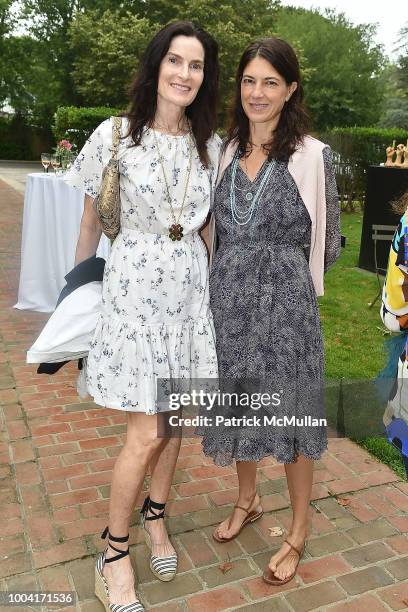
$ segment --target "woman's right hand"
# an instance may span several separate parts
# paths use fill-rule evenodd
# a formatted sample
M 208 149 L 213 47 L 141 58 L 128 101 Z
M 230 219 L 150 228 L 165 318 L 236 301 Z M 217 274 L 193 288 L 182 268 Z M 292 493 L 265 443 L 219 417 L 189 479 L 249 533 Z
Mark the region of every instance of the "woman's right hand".
M 83 261 L 96 254 L 102 231 L 97 214 L 96 213 L 93 206 L 94 199 L 90 195 L 86 194 L 85 196 L 83 213 L 81 221 L 79 238 L 77 244 L 75 258 L 75 265 L 77 265 Z

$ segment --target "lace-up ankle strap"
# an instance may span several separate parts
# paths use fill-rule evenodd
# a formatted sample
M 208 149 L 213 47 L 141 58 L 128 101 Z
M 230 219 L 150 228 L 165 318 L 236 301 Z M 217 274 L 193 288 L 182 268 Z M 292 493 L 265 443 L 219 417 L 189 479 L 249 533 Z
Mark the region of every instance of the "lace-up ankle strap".
M 110 541 L 121 543 L 126 543 L 129 539 L 129 535 L 121 537 L 112 536 L 109 530 L 107 526 L 101 535 L 101 539 L 105 539 L 108 535 L 108 546 L 113 550 L 119 554 L 109 558 L 105 558 L 105 562 L 108 563 L 115 561 L 129 555 L 129 547 L 125 550 L 119 549 L 112 545 Z
M 165 503 L 160 503 L 152 501 L 148 495 L 144 501 L 141 511 L 142 517 L 142 526 L 146 520 L 156 520 L 164 517 L 165 511 Z M 150 516 L 146 516 L 149 511 L 153 514 Z M 158 510 L 162 512 L 156 513 L 155 510 Z

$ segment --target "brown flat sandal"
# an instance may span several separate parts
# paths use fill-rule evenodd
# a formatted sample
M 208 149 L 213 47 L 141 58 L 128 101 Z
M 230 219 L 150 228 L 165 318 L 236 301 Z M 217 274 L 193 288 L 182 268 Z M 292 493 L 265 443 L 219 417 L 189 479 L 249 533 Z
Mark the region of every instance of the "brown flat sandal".
M 234 505 L 234 508 L 238 508 L 246 512 L 247 516 L 242 523 L 240 527 L 238 532 L 232 536 L 228 538 L 222 538 L 217 535 L 217 531 L 218 527 L 213 533 L 213 537 L 217 542 L 221 543 L 228 542 L 236 538 L 240 534 L 242 530 L 247 524 L 255 522 L 258 519 L 263 515 L 263 509 L 258 510 L 254 510 L 249 513 L 249 509 L 252 505 L 256 496 L 256 493 L 247 509 L 238 505 Z
M 273 571 L 267 566 L 264 572 L 262 577 L 264 581 L 268 584 L 277 586 L 285 584 L 292 580 L 296 574 L 299 563 L 304 553 L 305 549 L 305 545 L 306 541 L 304 542 L 301 551 L 297 548 L 286 539 L 284 541 L 293 549 L 295 550 L 299 557 L 294 572 L 286 578 L 282 580 L 276 577 Z

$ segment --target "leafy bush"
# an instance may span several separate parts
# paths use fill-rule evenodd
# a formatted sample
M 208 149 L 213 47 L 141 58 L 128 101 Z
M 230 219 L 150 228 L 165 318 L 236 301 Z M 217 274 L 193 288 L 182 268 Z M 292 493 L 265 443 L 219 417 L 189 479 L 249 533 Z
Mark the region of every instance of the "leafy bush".
M 108 107 L 84 107 L 80 108 L 71 106 L 69 107 L 59 107 L 54 116 L 54 122 L 52 129 L 55 137 L 57 141 L 66 138 L 80 150 L 88 137 L 99 124 L 111 116 L 116 116 L 124 111 L 116 108 Z
M 357 200 L 364 204 L 366 188 L 366 173 L 369 166 L 385 162 L 386 158 L 385 150 L 395 140 L 397 144 L 406 142 L 408 138 L 408 131 L 400 129 L 385 129 L 365 127 L 350 127 L 346 128 L 334 128 L 319 135 L 320 139 L 330 145 L 333 151 L 338 186 L 343 209 L 353 210 L 353 201 Z
M 364 204 L 366 186 L 366 173 L 369 165 L 382 163 L 386 160 L 385 150 L 395 140 L 396 144 L 406 142 L 408 138 L 408 131 L 401 129 L 385 129 L 365 127 L 347 127 L 345 128 L 335 128 L 321 133 L 317 136 L 323 141 L 330 145 L 333 151 L 338 186 L 343 209 L 353 210 L 353 202 L 357 200 Z M 103 121 L 111 116 L 119 115 L 122 111 L 118 108 L 108 107 L 58 107 L 54 119 L 53 132 L 57 141 L 66 138 L 80 149 L 93 130 Z

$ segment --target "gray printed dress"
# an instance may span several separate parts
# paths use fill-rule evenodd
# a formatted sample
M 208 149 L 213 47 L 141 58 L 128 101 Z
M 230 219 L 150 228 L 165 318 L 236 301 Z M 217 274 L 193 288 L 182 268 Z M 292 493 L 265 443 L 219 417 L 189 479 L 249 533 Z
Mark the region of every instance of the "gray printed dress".
M 214 318 L 221 390 L 234 388 L 246 392 L 279 393 L 279 405 L 264 407 L 256 413 L 260 416 L 296 417 L 295 425 L 271 425 L 230 427 L 224 426 L 199 428 L 197 433 L 201 433 L 204 453 L 220 465 L 230 464 L 232 460 L 257 461 L 268 455 L 274 456 L 281 463 L 292 463 L 298 453 L 317 460 L 327 447 L 326 426 L 307 426 L 307 418 L 320 419 L 325 417 L 323 397 L 324 353 L 318 303 L 308 264 L 308 251 L 311 233 L 311 219 L 285 162 L 277 161 L 252 219 L 247 225 L 241 226 L 233 222 L 230 205 L 231 163 L 216 190 L 213 204 L 218 242 L 210 275 L 210 303 Z M 325 270 L 338 258 L 340 249 L 339 204 L 330 148 L 323 148 L 327 213 L 325 257 Z M 246 198 L 248 192 L 255 193 L 267 168 L 266 161 L 252 183 L 238 164 L 235 190 L 237 206 L 244 211 L 250 204 Z
M 184 238 L 174 242 L 169 238 L 168 229 L 173 222 L 169 205 L 165 197 L 165 185 L 153 130 L 145 128 L 140 146 L 134 146 L 130 136 L 121 140 L 118 152 L 120 174 L 121 230 L 114 242 L 104 271 L 101 311 L 89 351 L 86 376 L 87 389 L 97 404 L 121 410 L 151 414 L 170 409 L 158 400 L 157 379 L 181 379 L 217 377 L 217 363 L 213 321 L 209 305 L 207 249 L 198 232 L 207 217 L 217 169 L 221 141 L 216 135 L 206 143 L 210 161 L 209 169 L 204 167 L 194 146 L 191 171 L 184 211 L 180 221 L 184 228 Z M 112 137 L 112 121 L 108 118 L 92 133 L 64 179 L 69 184 L 82 189 L 94 198 L 98 194 L 103 168 L 111 157 Z M 189 159 L 188 135 L 172 136 L 155 132 L 177 216 L 183 197 Z M 122 119 L 122 136 L 126 134 L 128 120 Z

